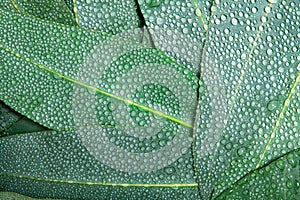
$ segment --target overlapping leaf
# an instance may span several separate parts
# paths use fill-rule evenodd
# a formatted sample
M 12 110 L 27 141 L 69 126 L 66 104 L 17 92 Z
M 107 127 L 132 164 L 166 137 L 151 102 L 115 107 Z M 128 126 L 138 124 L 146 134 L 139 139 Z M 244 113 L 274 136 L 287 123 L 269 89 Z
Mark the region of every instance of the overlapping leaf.
M 108 35 L 73 27 L 61 26 L 2 10 L 0 28 L 1 36 L 1 70 L 3 77 L 1 84 L 1 99 L 19 112 L 48 127 L 56 129 L 75 128 L 79 126 L 92 126 L 71 131 L 46 132 L 1 138 L 1 175 L 4 190 L 11 190 L 37 197 L 41 196 L 55 198 L 98 198 L 99 191 L 104 196 L 121 195 L 123 190 L 130 196 L 153 198 L 159 197 L 182 199 L 183 195 L 198 196 L 192 166 L 192 158 L 190 152 L 190 134 L 193 112 L 192 104 L 196 101 L 197 78 L 184 67 L 177 64 L 160 52 L 138 44 Z M 86 192 L 80 197 L 75 193 L 70 191 L 70 187 Z M 98 189 L 94 194 L 90 192 L 90 185 L 95 185 Z M 54 190 L 55 183 L 60 184 L 61 191 Z M 51 187 L 46 190 L 37 190 L 38 185 L 42 187 Z M 111 186 L 117 186 L 118 194 L 111 190 Z M 114 149 L 116 145 L 122 147 L 124 151 Z M 40 34 L 37 34 L 33 27 L 39 27 Z M 127 185 L 131 193 L 124 189 Z M 24 33 L 21 37 L 18 32 Z M 178 187 L 183 189 L 173 190 Z M 158 194 L 153 196 L 153 191 Z M 97 128 L 99 124 L 104 125 Z
M 75 25 L 75 17 L 71 11 L 69 9 L 66 4 L 63 0 L 48 0 L 44 1 L 34 0 L 29 1 L 25 0 L 4 0 L 0 1 L 0 8 L 6 8 L 4 9 L 14 10 L 19 13 L 27 14 L 43 19 L 53 21 L 64 24 Z
M 26 117 L 21 115 L 10 108 L 4 104 L 5 103 L 0 102 L 0 137 L 3 136 L 12 135 L 22 133 L 32 132 L 48 130 L 46 128 L 34 122 Z
M 251 172 L 231 186 L 217 197 L 217 199 L 246 199 L 250 197 L 252 199 L 288 199 L 295 200 L 299 198 L 300 188 L 299 182 L 300 178 L 300 174 L 299 172 L 300 168 L 299 164 L 300 154 L 300 150 L 297 149 L 293 151 L 286 154 L 272 162 L 268 165 Z
M 283 1 L 258 1 L 252 4 L 245 4 L 241 2 L 224 1 L 217 4 L 211 23 L 202 70 L 204 82 L 208 85 L 208 94 L 200 97 L 202 104 L 199 108 L 195 145 L 197 172 L 199 179 L 200 190 L 204 197 L 209 197 L 213 191 L 214 198 L 246 174 L 253 170 L 258 168 L 286 153 L 300 147 L 299 129 L 299 36 L 298 32 L 299 20 L 299 7 L 293 2 L 287 3 Z M 217 113 L 217 117 L 212 116 Z M 278 184 L 282 180 L 278 179 Z
M 90 28 L 96 30 L 101 30 L 101 31 L 113 34 L 121 33 L 121 32 L 134 29 L 138 27 L 138 16 L 136 10 L 136 5 L 134 0 L 126 0 L 122 1 L 114 0 L 102 0 L 98 1 L 94 0 L 90 1 L 82 0 L 76 0 L 75 9 L 75 14 L 79 25 Z
M 164 168 L 155 172 L 141 173 L 123 172 L 112 168 L 95 159 L 86 148 L 83 143 L 79 133 L 91 134 L 99 129 L 88 128 L 90 129 L 81 129 L 76 131 L 42 132 L 7 137 L 0 140 L 1 150 L 1 173 L 0 177 L 3 189 L 37 197 L 79 199 L 100 199 L 117 198 L 122 196 L 126 199 L 141 198 L 154 199 L 158 198 L 169 199 L 184 199 L 189 196 L 194 199 L 198 198 L 197 184 L 195 183 L 192 169 L 190 153 L 188 152 L 175 162 Z M 114 131 L 114 128 L 104 128 L 110 131 Z M 118 164 L 122 165 L 122 161 Z
M 180 66 L 160 52 L 131 41 L 107 34 L 69 26 L 62 26 L 1 10 L 0 31 L 1 38 L 0 63 L 1 79 L 0 99 L 21 113 L 42 124 L 54 129 L 71 129 L 7 136 L 0 139 L 1 153 L 1 190 L 17 192 L 37 197 L 77 199 L 195 199 L 204 198 L 229 199 L 261 198 L 296 199 L 299 193 L 299 174 L 300 118 L 299 101 L 300 97 L 299 52 L 299 6 L 294 2 L 272 0 L 247 3 L 243 1 L 156 1 L 78 1 L 65 1 L 81 26 L 114 34 L 156 47 L 186 66 Z M 58 21 L 51 15 L 38 16 L 42 7 L 29 7 L 26 1 L 14 1 L 30 14 L 49 20 Z M 187 68 L 199 74 L 203 81 L 199 85 L 199 103 L 193 133 L 191 133 L 198 80 Z M 147 28 L 137 29 L 138 15 L 136 6 L 140 6 Z M 0 5 L 5 8 L 18 10 L 16 6 L 1 0 Z M 15 134 L 22 125 L 22 121 L 6 131 Z M 192 149 L 188 148 L 191 141 L 188 134 L 193 134 L 195 140 Z M 4 127 L 11 125 L 12 120 L 6 120 Z M 193 169 L 196 173 L 197 181 L 194 176 Z
M 207 26 L 206 20 L 204 16 L 209 16 L 209 13 L 204 12 L 200 10 L 198 2 L 186 0 L 182 1 L 170 0 L 172 1 L 150 0 L 138 0 L 147 26 L 153 39 L 155 47 L 163 51 L 194 72 L 199 73 L 200 66 L 199 66 L 201 57 L 203 44 L 206 36 Z

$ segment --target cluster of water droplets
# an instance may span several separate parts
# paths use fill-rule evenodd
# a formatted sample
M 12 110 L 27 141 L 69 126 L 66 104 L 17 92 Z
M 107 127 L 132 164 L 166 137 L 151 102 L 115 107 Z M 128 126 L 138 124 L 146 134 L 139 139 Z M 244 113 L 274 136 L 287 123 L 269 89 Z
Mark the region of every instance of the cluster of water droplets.
M 19 112 L 26 115 L 31 118 L 52 129 L 74 127 L 74 123 L 71 109 L 72 105 L 72 96 L 73 86 L 77 73 L 78 65 L 83 62 L 84 56 L 90 51 L 93 46 L 106 38 L 105 36 L 73 27 L 61 26 L 33 19 L 3 10 L 1 13 L 1 33 L 2 37 L 1 52 L 1 62 L 6 64 L 1 65 L 1 70 L 6 81 L 1 82 L 2 99 Z M 35 27 L 39 27 L 38 31 Z M 65 77 L 69 77 L 68 81 Z
M 199 126 L 196 137 L 196 146 L 200 145 L 197 151 L 197 162 L 200 182 L 206 190 L 214 187 L 215 195 L 253 169 L 264 164 L 277 157 L 299 146 L 299 126 L 297 122 L 299 118 L 299 109 L 297 109 L 299 97 L 297 66 L 299 62 L 299 35 L 297 30 L 299 26 L 299 9 L 294 2 L 283 1 L 279 3 L 271 1 L 258 1 L 248 5 L 242 2 L 222 1 L 222 3 L 214 5 L 215 12 L 213 13 L 205 55 L 215 62 L 212 72 L 207 72 L 205 76 L 214 75 L 214 71 L 218 70 L 223 79 L 223 89 L 219 92 L 224 94 L 227 108 L 225 118 L 220 124 L 224 128 L 219 129 L 219 141 L 211 155 L 203 158 L 203 147 L 207 142 L 208 127 L 203 126 L 210 118 L 205 118 Z M 209 62 L 205 62 L 204 66 L 209 66 Z
M 161 50 L 192 71 L 198 74 L 199 70 L 199 64 L 201 56 L 201 50 L 206 33 L 204 28 L 195 12 L 195 5 L 190 1 L 153 1 L 143 0 L 139 1 L 143 15 L 145 18 L 147 27 L 148 27 L 154 43 L 155 47 Z
M 135 4 L 133 0 L 124 0 L 120 1 L 116 0 L 101 0 L 97 1 L 85 0 L 77 0 L 76 3 L 77 8 L 76 13 L 78 17 L 79 24 L 86 27 L 104 32 L 113 34 L 117 34 L 127 30 L 135 29 L 138 25 L 138 17 L 136 13 L 136 9 Z
M 147 187 L 128 187 L 132 184 L 140 184 L 145 185 L 154 183 L 158 184 L 171 183 L 192 183 L 194 178 L 191 163 L 192 161 L 188 154 L 183 156 L 167 167 L 150 173 L 139 173 L 121 172 L 110 167 L 97 160 L 89 151 L 82 142 L 82 138 L 78 137 L 75 131 L 51 131 L 45 132 L 35 133 L 7 138 L 0 140 L 1 149 L 1 153 L 0 157 L 2 161 L 0 167 L 2 173 L 15 174 L 22 174 L 25 178 L 0 176 L 1 183 L 5 183 L 2 188 L 12 189 L 21 193 L 30 194 L 36 196 L 40 195 L 46 197 L 65 198 L 74 198 L 79 196 L 86 195 L 91 199 L 101 196 L 114 196 L 112 189 L 121 192 L 123 187 L 128 191 L 124 195 L 132 196 L 149 195 Z M 175 199 L 182 199 L 185 194 L 196 198 L 197 194 L 197 188 L 173 188 L 153 187 L 150 191 L 156 191 L 161 196 L 169 197 Z M 81 129 L 88 136 L 93 134 L 92 130 Z M 71 187 L 75 191 L 80 190 L 84 191 L 91 190 L 90 192 L 70 192 Z M 48 186 L 46 190 L 35 190 Z M 99 138 L 92 138 L 98 141 Z M 54 183 L 52 180 L 59 180 Z M 48 192 L 55 191 L 55 194 Z M 105 151 L 110 151 L 108 147 Z M 113 188 L 111 184 L 116 184 Z M 144 194 L 139 193 L 144 191 Z
M 8 128 L 15 122 L 19 119 L 20 119 L 21 116 L 12 111 L 11 109 L 4 104 L 0 102 L 0 135 L 4 134 L 6 134 L 2 132 L 4 131 Z
M 191 124 L 196 100 L 197 78 L 184 68 L 177 65 L 158 51 L 128 41 L 124 41 L 117 38 L 111 38 L 95 48 L 82 66 L 78 81 L 94 85 L 94 89 L 83 91 L 81 87 L 75 89 L 73 101 L 75 123 L 100 124 L 105 124 L 112 127 L 94 127 L 79 131 L 83 141 L 89 151 L 99 160 L 112 168 L 124 171 L 137 173 L 156 170 L 168 166 L 183 154 L 185 154 L 190 145 L 191 139 L 191 129 L 182 123 Z
M 258 170 L 248 175 L 241 181 L 239 181 L 217 198 L 220 199 L 242 199 L 250 197 L 256 199 L 297 199 L 299 194 L 299 178 L 300 180 L 299 171 L 299 163 L 296 161 L 300 159 L 300 151 L 295 151 L 276 160 L 266 167 Z
M 66 5 L 64 1 L 57 1 L 47 0 L 42 2 L 21 0 L 15 0 L 14 2 L 16 6 L 13 10 L 17 8 L 19 12 L 24 13 L 46 20 L 58 22 L 64 24 L 75 25 L 75 19 L 72 13 Z

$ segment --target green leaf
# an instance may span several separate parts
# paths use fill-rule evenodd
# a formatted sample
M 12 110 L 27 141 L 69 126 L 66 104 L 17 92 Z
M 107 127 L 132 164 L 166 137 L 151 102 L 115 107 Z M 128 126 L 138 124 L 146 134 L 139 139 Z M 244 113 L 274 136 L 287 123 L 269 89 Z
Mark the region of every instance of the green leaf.
M 139 117 L 129 123 L 121 120 L 124 126 L 136 126 L 136 122 L 140 126 L 147 124 L 151 126 L 151 120 L 155 115 L 163 118 L 154 121 L 166 120 L 168 126 L 191 127 L 193 107 L 196 98 L 197 78 L 182 66 L 178 65 L 158 51 L 144 47 L 135 43 L 106 35 L 84 30 L 79 28 L 56 25 L 5 11 L 1 11 L 0 34 L 2 35 L 1 42 L 1 68 L 4 80 L 1 84 L 1 99 L 20 113 L 41 124 L 53 129 L 66 128 L 71 128 L 75 126 L 102 124 L 120 124 L 119 119 L 127 116 L 126 105 L 130 105 L 131 112 L 137 112 L 145 111 L 144 116 L 149 120 L 143 120 Z M 124 112 L 118 113 L 117 119 L 112 120 L 116 111 L 110 107 L 122 106 L 122 109 L 125 104 Z M 95 113 L 94 109 L 86 101 L 91 103 L 95 101 L 98 106 Z M 147 101 L 144 93 L 152 94 Z M 141 81 L 147 86 L 139 89 Z M 131 79 L 137 77 L 136 73 L 140 73 L 138 79 Z M 39 27 L 39 32 L 32 28 Z M 21 36 L 17 32 L 25 32 Z M 177 79 L 168 75 L 176 75 Z M 17 40 L 19 45 L 14 45 Z M 116 49 L 119 45 L 122 49 Z M 141 69 L 146 65 L 147 69 Z M 16 31 L 6 31 L 12 29 Z M 181 89 L 185 88 L 184 93 Z M 113 78 L 110 74 L 114 74 Z
M 4 131 L 10 127 L 16 122 L 20 119 L 21 119 L 21 116 L 14 112 L 8 107 L 4 104 L 5 103 L 0 102 L 0 136 L 2 136 L 3 132 Z
M 198 109 L 197 122 L 195 133 L 194 152 L 200 192 L 204 198 L 215 197 L 234 184 L 242 177 L 288 152 L 300 147 L 299 100 L 300 90 L 299 82 L 300 78 L 299 69 L 299 8 L 295 2 L 263 1 L 246 4 L 239 2 L 223 1 L 216 4 L 213 12 L 202 64 L 202 77 L 208 91 L 199 97 L 201 104 Z
M 85 1 L 87 0 L 76 0 L 75 8 L 75 12 L 77 23 L 82 26 L 92 29 L 101 31 L 113 34 L 117 34 L 127 30 L 137 29 L 138 25 L 138 21 L 139 21 L 136 10 L 136 6 L 134 0 L 121 0 L 123 1 L 115 0 L 103 0 L 99 1 L 93 0 Z
M 0 7 L 3 8 L 13 10 L 15 9 L 14 4 L 13 6 L 12 1 L 8 0 L 0 0 Z
M 36 198 L 26 197 L 28 196 L 26 196 L 11 192 L 0 192 L 0 199 L 11 200 L 32 200 Z M 39 200 L 52 200 L 50 199 L 40 199 L 39 197 Z
M 11 109 L 2 102 L 0 102 L 0 137 L 4 136 L 17 134 L 20 133 L 25 133 L 32 132 L 48 130 L 46 128 L 42 126 L 23 116 Z
M 196 99 L 197 77 L 184 67 L 179 65 L 167 57 L 163 53 L 127 40 L 75 27 L 62 26 L 1 10 L 0 32 L 2 36 L 1 41 L 1 70 L 5 81 L 1 82 L 1 98 L 12 107 L 34 120 L 51 128 L 62 129 L 90 125 L 91 127 L 72 131 L 46 132 L 1 138 L 2 156 L 1 172 L 5 190 L 13 190 L 23 194 L 55 198 L 79 198 L 78 193 L 70 192 L 70 188 L 77 188 L 79 192 L 83 190 L 88 199 L 99 194 L 130 197 L 131 196 L 155 198 L 162 196 L 163 198 L 182 199 L 183 195 L 198 196 L 192 165 L 190 150 L 191 139 L 190 135 L 193 109 L 193 104 Z M 118 193 L 110 192 L 112 186 L 117 186 Z M 91 193 L 91 184 L 100 189 Z M 36 32 L 33 27 L 39 27 L 42 32 Z M 18 41 L 18 46 L 14 45 L 11 40 Z M 38 188 L 47 186 L 47 191 Z M 108 126 L 94 126 L 102 123 Z M 17 32 L 25 32 L 21 37 Z M 13 27 L 15 31 L 6 32 Z M 129 191 L 124 189 L 129 184 Z
M 1 150 L 0 154 L 1 162 L 0 166 L 1 172 L 0 176 L 1 188 L 8 191 L 13 191 L 33 197 L 77 199 L 107 199 L 111 198 L 116 199 L 138 199 L 142 198 L 149 199 L 184 199 L 187 197 L 194 199 L 198 199 L 198 191 L 193 172 L 192 159 L 189 150 L 185 153 L 175 162 L 165 167 L 155 171 L 149 171 L 145 173 L 141 173 L 121 171 L 118 169 L 132 165 L 128 162 L 135 162 L 135 160 L 118 162 L 119 168 L 115 169 L 115 166 L 106 164 L 103 159 L 120 159 L 111 149 L 112 145 L 104 147 L 109 151 L 97 151 L 103 156 L 102 160 L 98 160 L 90 153 L 90 149 L 85 146 L 84 141 L 81 134 L 92 134 L 101 129 L 95 128 L 88 128 L 75 131 L 49 131 L 17 135 L 0 138 L 0 142 Z M 116 130 L 112 127 L 102 127 L 108 131 Z M 165 159 L 163 154 L 158 158 L 153 157 L 152 159 Z M 142 164 L 135 166 L 138 171 Z M 154 165 L 160 165 L 160 160 Z M 96 140 L 96 135 L 95 137 L 90 140 Z M 146 166 L 151 168 L 156 166 Z M 126 147 L 127 150 L 131 147 Z
M 67 5 L 70 10 L 70 11 L 74 13 L 74 1 L 72 0 L 65 0 L 66 5 Z
M 42 2 L 38 0 L 29 0 L 31 1 L 23 0 L 5 0 L 0 2 L 0 8 L 7 8 L 11 10 L 14 10 L 20 13 L 28 14 L 42 19 L 53 21 L 64 24 L 75 25 L 75 20 L 74 16 L 67 6 L 65 2 L 62 0 L 46 0 Z
M 248 174 L 222 193 L 217 199 L 246 199 L 251 196 L 251 198 L 256 199 L 288 199 L 295 200 L 299 198 L 300 188 L 300 172 L 299 174 L 300 166 L 299 162 L 300 158 L 300 150 L 297 149 L 279 158 L 267 165 L 257 169 L 253 171 Z
M 48 129 L 40 125 L 25 117 L 21 117 L 23 118 L 17 121 L 2 134 L 6 135 L 10 135 L 23 133 L 27 133 L 41 131 L 47 130 Z
M 170 0 L 172 1 L 152 0 L 138 0 L 140 7 L 147 26 L 153 39 L 154 46 L 184 65 L 195 73 L 199 73 L 199 67 L 202 51 L 203 42 L 206 36 L 207 26 L 206 20 L 203 15 L 209 16 L 209 13 L 206 13 L 200 10 L 199 3 L 203 4 L 205 2 L 199 1 L 199 2 L 187 0 L 182 1 Z M 204 10 L 207 12 L 207 9 Z
M 296 2 L 275 0 L 261 1 L 199 1 L 147 0 L 133 1 L 79 1 L 67 1 L 80 27 L 51 22 L 60 14 L 45 20 L 38 16 L 34 17 L 25 12 L 17 14 L 16 2 L 29 3 L 24 1 L 15 1 L 11 4 L 0 2 L 1 7 L 7 9 L 12 5 L 16 11 L 0 10 L 0 99 L 12 108 L 33 120 L 33 124 L 25 118 L 12 125 L 10 120 L 5 120 L 5 136 L 0 137 L 0 190 L 16 192 L 39 198 L 95 199 L 296 199 L 299 195 L 300 102 L 299 7 Z M 36 122 L 56 130 L 39 131 Z M 145 20 L 145 27 L 136 28 Z M 72 12 L 64 5 L 68 14 Z M 195 104 L 199 105 L 195 114 Z

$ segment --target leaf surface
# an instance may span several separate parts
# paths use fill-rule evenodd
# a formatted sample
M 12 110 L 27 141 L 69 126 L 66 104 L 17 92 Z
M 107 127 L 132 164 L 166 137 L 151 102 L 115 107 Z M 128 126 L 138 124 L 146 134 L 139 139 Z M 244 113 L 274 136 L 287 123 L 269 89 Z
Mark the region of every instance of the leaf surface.
M 44 0 L 46 1 L 32 0 L 28 1 L 26 0 L 4 0 L 0 2 L 0 8 L 5 8 L 10 10 L 14 10 L 19 13 L 28 14 L 36 17 L 39 18 L 64 24 L 75 25 L 75 19 L 73 14 L 69 9 L 66 4 L 63 0 Z
M 46 130 L 46 128 L 36 123 L 35 123 L 31 120 L 13 110 L 7 106 L 2 102 L 0 102 L 0 137 L 10 135 L 12 135 L 20 133 L 24 133 L 40 131 Z
M 298 199 L 300 191 L 299 181 L 300 179 L 300 174 L 299 172 L 300 168 L 299 164 L 300 154 L 299 148 L 277 159 L 266 166 L 259 168 L 245 176 L 221 194 L 217 199 L 245 199 L 250 197 L 253 199 L 289 199 L 294 200 Z
M 0 192 L 0 197 L 1 199 L 10 200 L 32 200 L 36 198 L 26 197 L 28 196 L 26 196 L 11 192 Z M 41 200 L 47 200 L 47 199 L 38 199 Z M 48 200 L 51 200 L 49 198 Z
M 208 92 L 200 96 L 201 105 L 198 109 L 198 116 L 195 137 L 194 150 L 200 191 L 204 198 L 215 197 L 248 173 L 264 165 L 286 153 L 300 147 L 299 122 L 299 35 L 297 31 L 299 24 L 299 7 L 293 2 L 287 3 L 283 1 L 259 1 L 255 3 L 244 4 L 241 0 L 236 2 L 228 1 L 217 4 L 211 20 L 205 54 L 203 60 L 202 77 Z
M 139 4 L 147 26 L 153 39 L 154 46 L 184 65 L 195 73 L 199 73 L 200 63 L 203 44 L 206 36 L 207 26 L 206 16 L 210 15 L 207 8 L 206 10 L 199 6 L 208 6 L 202 1 L 192 1 L 188 0 L 180 1 L 173 0 L 169 1 L 155 0 L 138 0 Z M 205 13 L 202 11 L 205 10 Z
M 189 105 L 195 103 L 197 82 L 197 77 L 159 52 L 125 40 L 116 39 L 106 34 L 101 34 L 73 27 L 54 25 L 2 10 L 0 29 L 1 35 L 1 57 L 3 76 L 1 91 L 1 99 L 21 113 L 47 127 L 57 129 L 84 125 L 105 124 L 116 124 L 112 118 L 113 107 L 125 105 L 130 105 L 140 110 L 150 114 L 148 122 L 140 119 L 127 124 L 128 127 L 132 123 L 142 126 L 146 123 L 150 123 L 153 116 L 159 116 L 171 123 L 180 124 L 186 127 L 191 127 L 193 107 Z M 97 108 L 88 105 L 85 101 L 96 104 L 101 103 Z M 152 93 L 149 101 L 145 101 L 146 97 L 143 93 Z M 149 85 L 142 88 L 138 85 L 142 82 Z M 111 77 L 110 73 L 114 73 L 117 69 L 120 72 Z M 178 78 L 174 79 L 168 74 L 176 74 Z M 32 26 L 38 26 L 40 31 L 35 31 Z M 136 72 L 139 78 L 129 81 L 132 77 L 137 77 Z M 17 32 L 24 32 L 25 34 L 20 36 Z M 18 31 L 6 31 L 11 28 Z M 123 115 L 127 115 L 126 106 Z M 119 45 L 123 48 L 115 50 Z M 27 88 L 33 88 L 29 93 Z M 79 105 L 84 105 L 84 111 Z M 12 41 L 19 41 L 17 45 Z M 141 69 L 145 64 L 147 68 Z M 139 92 L 134 90 L 139 87 Z M 166 99 L 166 94 L 171 96 Z M 126 61 L 130 59 L 130 64 Z M 178 82 L 183 83 L 178 86 Z M 162 70 L 166 73 L 161 74 Z
M 17 135 L 6 137 L 0 139 L 1 151 L 0 157 L 2 161 L 0 165 L 1 173 L 0 177 L 2 190 L 13 191 L 33 197 L 54 198 L 81 199 L 107 199 L 111 198 L 116 199 L 122 198 L 129 199 L 143 198 L 150 199 L 198 199 L 198 193 L 197 185 L 194 181 L 192 165 L 192 159 L 188 151 L 175 162 L 159 170 L 145 173 L 135 173 L 117 170 L 96 159 L 90 153 L 82 141 L 80 134 L 91 134 L 99 129 L 88 128 L 75 131 L 49 131 Z M 117 164 L 127 167 L 126 160 Z M 103 127 L 113 132 L 113 127 Z M 108 152 L 112 158 L 112 152 Z M 106 147 L 108 151 L 111 147 Z M 158 161 L 155 165 L 159 165 Z M 137 169 L 141 166 L 137 165 Z
M 7 106 L 4 103 L 0 102 L 0 135 L 2 135 L 4 131 L 10 127 L 16 122 L 20 119 L 21 119 L 21 116 L 14 112 Z
M 117 34 L 127 30 L 137 29 L 138 25 L 138 21 L 139 21 L 134 0 L 121 0 L 123 1 L 115 0 L 102 0 L 98 1 L 94 0 L 90 1 L 82 0 L 76 0 L 75 9 L 75 14 L 79 25 L 92 29 L 101 31 L 113 34 Z

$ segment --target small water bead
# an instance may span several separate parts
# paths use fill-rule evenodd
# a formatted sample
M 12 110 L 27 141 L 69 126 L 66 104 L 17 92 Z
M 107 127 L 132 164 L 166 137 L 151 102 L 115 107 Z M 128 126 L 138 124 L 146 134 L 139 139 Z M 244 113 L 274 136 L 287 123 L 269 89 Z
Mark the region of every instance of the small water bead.
M 267 49 L 267 53 L 268 55 L 272 55 L 273 51 L 272 49 Z
M 185 34 L 187 34 L 189 31 L 189 29 L 187 28 L 185 28 L 181 31 Z
M 254 14 L 258 11 L 257 7 L 253 7 L 251 10 L 253 14 L 254 12 Z
M 262 16 L 261 18 L 261 22 L 264 23 L 267 21 L 267 17 L 266 16 Z
M 156 20 L 156 23 L 159 25 L 161 25 L 165 23 L 165 20 L 162 18 L 158 17 Z
M 238 19 L 236 18 L 232 18 L 231 21 L 232 25 L 237 25 L 238 23 Z
M 222 14 L 224 15 L 221 15 L 221 20 L 224 21 L 227 19 L 226 15 Z
M 273 4 L 278 2 L 278 0 L 268 0 L 268 2 Z
M 268 110 L 270 111 L 274 111 L 275 110 L 279 107 L 280 103 L 280 102 L 276 100 L 273 100 L 269 102 L 268 105 Z
M 265 13 L 270 13 L 271 11 L 271 7 L 267 6 L 266 5 L 265 10 L 264 8 Z
M 281 13 L 277 13 L 276 16 L 277 19 L 282 19 L 282 14 Z
M 199 17 L 203 16 L 202 15 L 201 10 L 200 10 L 197 8 L 195 12 L 195 14 Z

